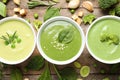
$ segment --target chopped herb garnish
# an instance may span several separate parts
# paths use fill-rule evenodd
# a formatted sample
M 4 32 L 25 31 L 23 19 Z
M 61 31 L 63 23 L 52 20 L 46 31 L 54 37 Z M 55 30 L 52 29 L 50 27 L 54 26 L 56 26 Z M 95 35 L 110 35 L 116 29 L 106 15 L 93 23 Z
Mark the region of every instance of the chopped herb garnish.
M 15 48 L 16 46 L 16 42 L 19 43 L 21 42 L 21 40 L 17 35 L 16 33 L 18 32 L 16 30 L 11 36 L 9 33 L 5 33 L 8 35 L 2 36 L 1 35 L 0 39 L 3 39 L 5 44 L 6 45 L 10 45 L 12 47 L 10 48 Z

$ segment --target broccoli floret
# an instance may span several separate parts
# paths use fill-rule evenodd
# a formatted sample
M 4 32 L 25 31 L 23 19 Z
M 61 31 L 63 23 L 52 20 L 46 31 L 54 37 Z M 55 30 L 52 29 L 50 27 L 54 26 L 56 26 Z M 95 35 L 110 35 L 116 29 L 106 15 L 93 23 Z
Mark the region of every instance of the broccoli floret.
M 115 14 L 118 16 L 120 16 L 120 5 L 119 5 L 115 7 Z
M 119 2 L 119 0 L 99 0 L 99 4 L 100 8 L 105 9 L 109 8 L 113 5 Z
M 91 24 L 92 22 L 96 17 L 94 14 L 89 14 L 83 17 L 83 22 L 86 24 L 87 23 Z

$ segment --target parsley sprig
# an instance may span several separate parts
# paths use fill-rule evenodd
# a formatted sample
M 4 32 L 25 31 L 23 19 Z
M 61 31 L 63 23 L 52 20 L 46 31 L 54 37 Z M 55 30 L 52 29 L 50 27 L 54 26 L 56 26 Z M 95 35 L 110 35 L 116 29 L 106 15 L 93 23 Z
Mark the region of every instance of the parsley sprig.
M 3 39 L 6 46 L 7 45 L 11 45 L 11 48 L 15 48 L 17 46 L 14 44 L 22 42 L 21 41 L 21 40 L 17 35 L 16 33 L 18 32 L 16 30 L 11 36 L 10 34 L 6 32 L 7 35 L 4 36 L 4 35 L 0 37 L 0 39 Z

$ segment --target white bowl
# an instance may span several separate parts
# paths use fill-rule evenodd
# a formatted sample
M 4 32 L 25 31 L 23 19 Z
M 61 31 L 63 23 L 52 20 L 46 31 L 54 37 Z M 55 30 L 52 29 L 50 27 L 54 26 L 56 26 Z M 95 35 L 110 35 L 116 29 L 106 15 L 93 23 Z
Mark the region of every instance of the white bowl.
M 91 50 L 89 45 L 88 44 L 88 35 L 90 30 L 94 24 L 101 20 L 101 21 L 105 19 L 115 19 L 120 21 L 120 18 L 116 16 L 112 16 L 108 15 L 107 16 L 103 16 L 99 18 L 96 19 L 89 27 L 87 31 L 86 38 L 86 45 L 88 50 L 90 54 L 91 55 L 93 55 L 91 56 L 97 60 L 97 61 L 107 64 L 112 64 L 119 63 L 120 61 L 120 59 L 118 59 L 111 61 L 104 60 L 96 56 Z M 114 26 L 113 25 L 113 27 L 114 27 Z M 93 44 L 94 44 L 94 43 L 93 42 Z
M 36 37 L 35 32 L 31 24 L 30 24 L 25 20 L 21 18 L 17 17 L 7 17 L 5 18 L 1 20 L 0 19 L 0 24 L 6 21 L 13 20 L 17 20 L 22 22 L 28 25 L 30 28 L 34 37 L 34 44 L 31 51 L 30 52 L 26 57 L 20 60 L 16 61 L 10 61 L 0 58 L 0 62 L 4 62 L 3 63 L 12 65 L 21 63 L 27 59 L 31 56 L 35 48 L 36 42 Z M 29 45 L 28 44 L 28 46 L 29 46 Z
M 48 20 L 44 23 L 42 25 L 39 31 L 38 30 L 37 39 L 37 47 L 39 51 L 44 58 L 51 63 L 59 65 L 63 65 L 68 64 L 74 61 L 78 58 L 79 58 L 81 54 L 83 51 L 85 43 L 84 34 L 81 28 L 76 22 L 69 18 L 68 17 L 58 16 L 59 17 L 55 17 Z M 69 22 L 75 26 L 79 31 L 82 39 L 80 40 L 82 40 L 81 45 L 81 47 L 76 55 L 70 59 L 65 61 L 60 61 L 54 60 L 47 56 L 42 49 L 42 48 L 40 44 L 40 39 L 41 33 L 47 25 L 51 23 L 51 22 L 58 21 L 60 20 Z

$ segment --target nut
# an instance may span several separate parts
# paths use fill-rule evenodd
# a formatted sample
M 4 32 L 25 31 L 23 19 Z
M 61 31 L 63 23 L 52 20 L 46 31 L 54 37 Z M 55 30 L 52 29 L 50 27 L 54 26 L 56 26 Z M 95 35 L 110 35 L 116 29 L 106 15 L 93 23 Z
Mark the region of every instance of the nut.
M 20 11 L 20 15 L 23 16 L 25 16 L 27 13 L 25 9 L 21 9 Z
M 13 17 L 18 17 L 18 15 L 14 14 Z
M 29 80 L 29 78 L 24 78 L 24 80 Z
M 75 20 L 79 17 L 78 16 L 74 14 L 72 17 L 73 20 Z
M 82 4 L 82 6 L 86 9 L 91 12 L 93 12 L 93 4 L 89 1 L 84 1 Z
M 80 26 L 83 20 L 81 18 L 77 18 L 76 21 Z
M 18 5 L 20 5 L 20 0 L 13 0 L 14 3 Z
M 68 8 L 73 9 L 78 8 L 80 4 L 80 0 L 70 0 L 70 2 L 68 4 Z
M 79 11 L 78 14 L 79 17 L 83 17 L 84 13 L 83 11 Z
M 19 13 L 21 9 L 19 8 L 14 8 L 14 12 L 17 13 Z

